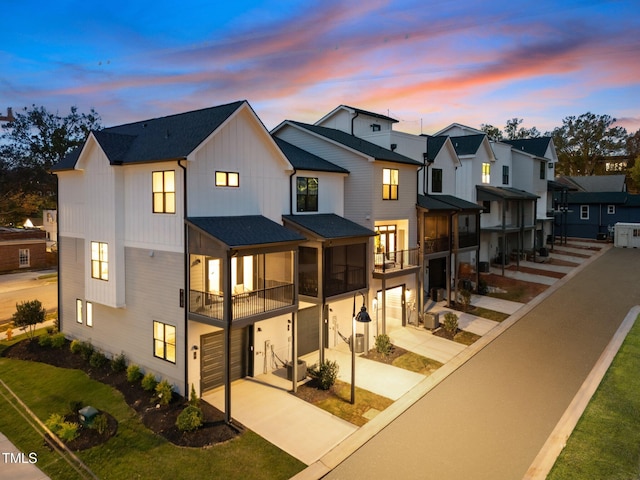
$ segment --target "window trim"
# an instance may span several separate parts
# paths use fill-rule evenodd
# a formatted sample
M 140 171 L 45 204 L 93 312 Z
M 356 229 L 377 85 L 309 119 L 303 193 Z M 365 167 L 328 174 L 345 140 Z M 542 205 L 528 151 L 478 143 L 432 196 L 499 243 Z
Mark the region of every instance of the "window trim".
M 86 320 L 85 322 L 87 327 L 93 327 L 93 303 L 88 301 L 86 303 Z
M 91 278 L 104 281 L 109 281 L 109 266 L 108 243 L 104 242 L 95 241 L 91 241 L 91 245 L 90 254 L 91 255 L 90 270 Z M 94 258 L 94 243 L 97 247 L 98 251 L 98 258 Z M 94 262 L 98 262 L 95 264 L 98 268 L 98 273 L 94 275 Z M 103 260 L 103 253 L 107 253 L 106 254 L 106 260 Z M 103 252 L 103 245 L 107 250 Z M 105 265 L 106 267 L 106 272 L 105 269 Z
M 491 164 L 488 162 L 484 162 L 482 163 L 482 167 L 481 180 L 482 184 L 490 184 Z
M 580 219 L 583 220 L 588 220 L 589 218 L 589 206 L 587 205 L 581 205 L 580 208 Z
M 154 320 L 153 323 L 153 356 L 171 363 L 176 364 L 177 352 L 177 344 L 176 340 L 177 334 L 177 329 L 175 325 L 168 324 L 160 321 Z M 167 327 L 173 328 L 173 343 L 167 342 Z M 167 357 L 167 345 L 173 345 L 173 360 Z M 157 326 L 162 326 L 162 338 L 156 338 Z M 162 346 L 162 356 L 158 355 L 157 351 L 158 342 L 161 342 Z
M 615 213 L 615 205 L 608 205 L 607 208 L 607 214 L 612 215 L 616 214 Z
M 23 248 L 19 249 L 18 254 L 19 268 L 26 268 L 30 267 L 30 249 L 26 248 L 26 249 Z
M 509 183 L 509 166 L 507 165 L 503 165 L 502 170 L 502 184 L 504 185 L 508 185 Z
M 539 176 L 541 180 L 545 180 L 546 178 L 546 162 L 544 161 L 540 161 L 540 172 Z
M 215 183 L 216 187 L 220 187 L 239 188 L 239 172 L 227 171 L 215 171 Z M 236 179 L 234 183 L 230 183 L 232 179 Z
M 83 324 L 83 303 L 82 299 L 76 299 L 76 322 L 79 324 Z
M 176 214 L 176 191 L 175 170 L 163 170 L 161 171 L 152 171 L 152 213 L 163 214 Z M 155 177 L 157 173 L 162 175 L 161 184 L 161 189 L 156 189 Z M 168 180 L 166 177 L 168 173 L 173 173 L 173 189 L 168 188 Z M 156 209 L 156 197 L 157 195 L 161 196 L 161 200 L 162 206 Z
M 439 168 L 433 168 L 432 171 L 432 189 L 431 189 L 433 193 L 442 193 L 443 189 L 443 169 Z M 438 172 L 438 174 L 436 177 L 436 172 Z M 437 179 L 438 183 L 436 185 L 436 181 Z
M 296 182 L 296 212 L 319 212 L 319 177 L 297 177 Z M 310 182 L 315 181 L 316 187 L 315 191 L 316 191 L 315 195 L 309 193 Z M 300 183 L 301 179 L 305 183 L 304 188 L 304 193 L 301 193 L 300 188 Z M 304 198 L 304 207 L 300 209 L 300 202 L 301 198 Z M 315 206 L 309 201 L 315 196 Z
M 398 169 L 388 168 L 383 168 L 382 177 L 382 200 L 398 200 L 399 171 Z M 385 175 L 387 171 L 388 179 L 389 183 L 385 183 Z M 394 173 L 395 171 L 395 179 L 394 177 Z

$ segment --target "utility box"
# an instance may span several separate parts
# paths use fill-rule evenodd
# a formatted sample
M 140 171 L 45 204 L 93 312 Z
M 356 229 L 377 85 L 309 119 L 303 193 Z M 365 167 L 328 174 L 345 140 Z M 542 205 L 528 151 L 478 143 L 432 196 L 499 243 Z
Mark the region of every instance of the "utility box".
M 439 313 L 437 312 L 433 312 L 431 313 L 425 313 L 423 316 L 424 327 L 425 329 L 434 330 L 439 327 Z
M 307 366 L 305 361 L 298 359 L 297 372 L 297 376 L 296 380 L 299 382 L 305 379 L 307 374 Z M 293 365 L 291 361 L 286 364 L 287 374 L 287 379 L 292 381 L 293 377 Z
M 98 410 L 91 406 L 86 406 L 78 411 L 80 418 L 80 420 L 83 426 L 90 427 L 95 419 L 99 412 Z
M 616 223 L 614 229 L 614 246 L 624 248 L 640 248 L 640 223 Z

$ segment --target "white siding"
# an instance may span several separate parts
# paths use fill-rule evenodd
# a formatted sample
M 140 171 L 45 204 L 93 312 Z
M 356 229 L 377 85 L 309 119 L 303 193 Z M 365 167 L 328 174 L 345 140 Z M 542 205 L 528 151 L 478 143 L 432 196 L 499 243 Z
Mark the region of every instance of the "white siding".
M 84 221 L 86 208 L 85 203 L 85 190 L 84 181 L 85 177 L 82 171 L 58 172 L 58 227 L 60 236 L 84 237 L 85 231 L 85 225 Z
M 292 197 L 292 206 L 293 214 L 300 215 L 322 213 L 332 213 L 343 216 L 344 212 L 344 184 L 346 174 L 325 172 L 309 171 L 298 170 L 296 175 L 294 175 L 291 191 Z M 318 178 L 318 212 L 297 212 L 297 200 L 296 183 L 298 177 L 313 177 Z
M 288 211 L 289 174 L 288 165 L 261 125 L 260 126 L 245 109 L 234 116 L 190 158 L 187 175 L 189 197 L 188 202 L 188 216 L 211 216 L 262 215 L 280 223 L 282 214 Z M 239 187 L 216 187 L 215 182 L 215 171 L 239 172 Z

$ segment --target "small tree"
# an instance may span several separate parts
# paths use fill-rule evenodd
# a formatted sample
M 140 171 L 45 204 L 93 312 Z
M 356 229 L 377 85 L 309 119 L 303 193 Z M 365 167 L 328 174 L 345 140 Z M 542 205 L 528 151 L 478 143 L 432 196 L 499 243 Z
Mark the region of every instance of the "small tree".
M 319 365 L 315 364 L 307 369 L 307 373 L 318 382 L 318 388 L 322 390 L 329 390 L 333 385 L 337 379 L 339 369 L 339 365 L 334 361 L 326 360 Z
M 471 302 L 471 293 L 469 290 L 465 289 L 461 289 L 459 292 L 459 300 L 463 310 L 463 312 L 467 312 L 470 306 Z
M 39 300 L 33 300 L 31 301 L 26 301 L 16 305 L 16 313 L 13 314 L 12 319 L 15 326 L 28 329 L 28 337 L 33 340 L 36 325 L 45 321 L 46 312 Z
M 444 317 L 443 327 L 446 332 L 453 338 L 457 332 L 458 328 L 458 316 L 451 312 L 447 312 Z

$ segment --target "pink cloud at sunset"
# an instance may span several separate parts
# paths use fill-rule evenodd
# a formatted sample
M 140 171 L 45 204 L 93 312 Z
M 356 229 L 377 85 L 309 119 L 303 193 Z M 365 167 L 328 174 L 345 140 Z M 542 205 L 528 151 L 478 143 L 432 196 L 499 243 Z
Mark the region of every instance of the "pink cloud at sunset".
M 76 104 L 82 111 L 94 107 L 109 125 L 247 99 L 269 129 L 286 118 L 312 122 L 343 102 L 380 113 L 397 112 L 400 130 L 430 133 L 456 121 L 478 127 L 482 122 L 500 126 L 515 116 L 543 131 L 559 126 L 565 117 L 590 111 L 615 117 L 629 131 L 640 129 L 640 64 L 630 59 L 640 58 L 640 7 L 635 1 L 601 2 L 570 1 L 561 3 L 544 1 L 536 2 L 447 2 L 377 1 L 358 4 L 333 0 L 314 5 L 302 2 L 243 2 L 215 8 L 187 2 L 178 10 L 161 0 L 151 9 L 117 2 L 94 9 L 39 4 L 35 15 L 32 2 L 9 6 L 8 36 L 14 40 L 0 53 L 0 108 L 39 105 L 63 111 Z

